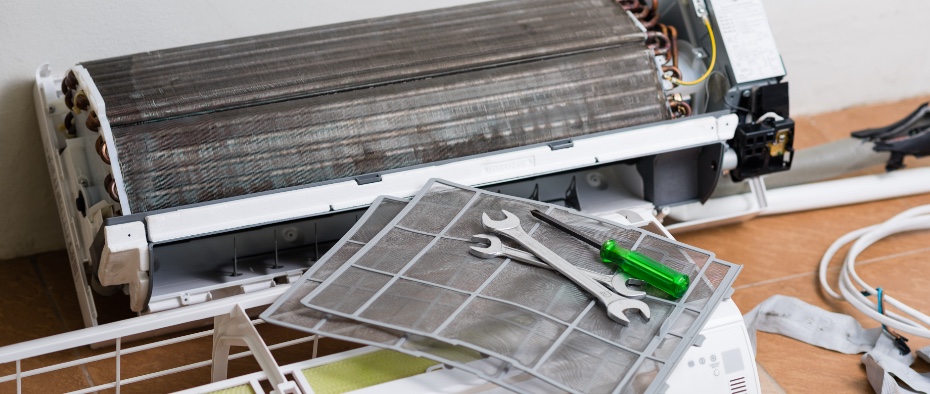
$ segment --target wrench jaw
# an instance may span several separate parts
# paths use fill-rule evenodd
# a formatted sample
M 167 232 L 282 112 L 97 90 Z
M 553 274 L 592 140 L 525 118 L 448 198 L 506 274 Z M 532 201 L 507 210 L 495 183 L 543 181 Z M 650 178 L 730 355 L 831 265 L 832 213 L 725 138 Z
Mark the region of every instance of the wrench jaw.
M 627 299 L 625 300 L 615 301 L 606 306 L 608 316 L 615 322 L 624 326 L 628 326 L 630 321 L 625 314 L 626 311 L 633 310 L 637 310 L 647 323 L 650 319 L 650 308 L 643 301 Z
M 637 309 L 647 322 L 650 317 L 650 309 L 648 305 L 641 301 L 626 298 L 611 292 L 593 278 L 586 276 L 576 267 L 538 241 L 527 234 L 521 226 L 519 217 L 503 209 L 505 220 L 492 220 L 486 213 L 482 213 L 482 224 L 486 231 L 506 236 L 526 248 L 531 253 L 549 265 L 604 304 L 609 317 L 617 323 L 626 326 L 631 322 L 624 314 L 625 310 Z
M 505 219 L 499 221 L 490 219 L 487 213 L 482 213 L 482 224 L 485 230 L 504 235 L 508 234 L 501 232 L 504 231 L 519 228 L 521 224 L 519 217 L 506 210 L 501 211 L 505 215 Z
M 480 258 L 489 259 L 503 256 L 503 245 L 499 238 L 482 234 L 472 236 L 471 241 L 476 243 L 489 244 L 486 247 L 472 246 L 470 252 L 473 255 Z
M 635 281 L 640 282 L 634 279 L 626 280 L 622 275 L 614 274 L 611 278 L 610 287 L 618 294 L 629 299 L 640 300 L 645 298 L 647 294 L 644 291 L 632 289 L 628 286 L 635 285 Z

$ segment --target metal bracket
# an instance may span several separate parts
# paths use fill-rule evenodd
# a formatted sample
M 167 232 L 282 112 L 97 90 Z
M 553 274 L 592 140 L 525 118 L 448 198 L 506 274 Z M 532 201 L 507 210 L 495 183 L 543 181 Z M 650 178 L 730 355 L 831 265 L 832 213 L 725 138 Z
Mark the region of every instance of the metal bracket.
M 693 7 L 698 18 L 703 18 L 707 16 L 708 12 L 706 4 L 704 0 L 692 0 Z

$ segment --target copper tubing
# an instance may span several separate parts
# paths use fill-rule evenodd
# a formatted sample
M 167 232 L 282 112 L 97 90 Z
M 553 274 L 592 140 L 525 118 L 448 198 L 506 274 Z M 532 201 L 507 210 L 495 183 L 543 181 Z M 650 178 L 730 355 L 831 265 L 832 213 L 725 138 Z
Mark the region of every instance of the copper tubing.
M 642 11 L 638 14 L 636 14 L 637 19 L 641 20 L 641 21 L 645 19 L 652 10 L 652 8 L 648 6 L 649 5 L 645 3 L 645 0 L 639 0 L 638 2 L 642 8 Z
M 118 202 L 120 201 L 118 192 L 115 180 L 112 176 L 112 174 L 108 174 L 104 181 L 104 185 L 106 190 L 108 194 L 114 201 Z
M 87 110 L 87 109 L 89 105 L 89 101 L 86 95 L 82 92 L 77 94 L 74 98 L 74 105 L 78 108 L 82 110 Z
M 650 19 L 642 21 L 644 27 L 648 29 L 651 29 L 655 27 L 658 23 L 659 19 L 659 15 L 658 13 L 654 13 L 652 17 Z
M 663 73 L 670 72 L 672 72 L 674 78 L 678 79 L 682 79 L 683 77 L 682 73 L 680 69 L 674 66 L 663 66 L 662 69 Z
M 636 0 L 616 0 L 617 3 L 626 11 L 631 11 L 635 10 L 638 6 L 638 1 Z
M 99 120 L 95 111 L 91 111 L 89 114 L 87 119 L 85 123 L 86 127 L 91 130 L 97 132 L 101 125 Z
M 95 145 L 95 149 L 98 154 L 103 161 L 107 164 L 111 164 L 110 157 L 109 158 L 106 142 L 101 134 L 96 141 Z
M 62 81 L 62 92 L 67 92 L 73 90 L 77 87 L 77 79 L 73 71 L 69 71 L 65 78 Z
M 76 136 L 76 126 L 74 120 L 74 116 L 73 112 L 69 112 L 64 119 L 64 125 L 66 132 L 68 136 Z
M 64 100 L 67 107 L 67 108 L 72 109 L 74 108 L 73 94 L 73 90 L 68 90 L 65 94 Z
M 646 40 L 647 46 L 651 49 L 653 49 L 656 56 L 664 55 L 668 53 L 670 49 L 671 45 L 669 38 L 660 32 L 652 31 L 647 32 L 647 36 Z
M 675 100 L 671 97 L 669 97 L 669 107 L 673 110 L 675 118 L 686 117 L 692 115 L 692 107 L 687 103 L 683 101 L 679 101 Z
M 674 67 L 679 68 L 679 50 L 677 41 L 678 37 L 677 29 L 672 25 L 667 26 L 669 33 L 668 37 L 669 37 L 671 44 L 671 56 Z

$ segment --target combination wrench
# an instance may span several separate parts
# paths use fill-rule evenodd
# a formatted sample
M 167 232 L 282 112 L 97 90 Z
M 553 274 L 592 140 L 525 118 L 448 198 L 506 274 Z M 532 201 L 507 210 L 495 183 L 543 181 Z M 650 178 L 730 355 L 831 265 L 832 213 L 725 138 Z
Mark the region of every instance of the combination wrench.
M 605 305 L 608 316 L 617 323 L 626 326 L 631 322 L 625 315 L 626 310 L 637 310 L 647 322 L 651 316 L 649 306 L 642 301 L 623 297 L 609 290 L 593 279 L 587 276 L 579 269 L 528 235 L 522 228 L 519 217 L 505 210 L 501 210 L 506 218 L 500 221 L 492 220 L 486 213 L 482 213 L 482 224 L 486 230 L 510 238 L 579 286 Z
M 471 242 L 486 244 L 488 245 L 483 247 L 476 246 L 472 246 L 470 252 L 474 256 L 486 259 L 503 257 L 545 269 L 554 270 L 553 267 L 539 260 L 533 254 L 506 246 L 502 242 L 497 236 L 484 234 L 473 235 Z M 632 299 L 642 299 L 646 296 L 645 292 L 631 289 L 627 286 L 641 286 L 646 283 L 637 279 L 630 279 L 626 280 L 622 275 L 609 275 L 592 272 L 578 268 L 583 274 L 593 279 L 606 286 L 621 296 Z

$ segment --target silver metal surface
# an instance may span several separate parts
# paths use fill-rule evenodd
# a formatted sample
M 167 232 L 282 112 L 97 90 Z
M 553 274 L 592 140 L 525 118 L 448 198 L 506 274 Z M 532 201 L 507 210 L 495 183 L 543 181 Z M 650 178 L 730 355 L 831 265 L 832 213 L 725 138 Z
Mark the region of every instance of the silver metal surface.
M 610 0 L 500 0 L 302 29 L 141 53 L 80 63 L 89 71 L 106 103 L 106 116 L 113 127 L 292 99 L 323 95 L 472 69 L 563 53 L 642 42 L 644 35 L 622 9 Z
M 472 255 L 483 258 L 497 258 L 501 257 L 508 258 L 538 267 L 552 270 L 554 268 L 536 258 L 533 254 L 504 245 L 498 237 L 492 235 L 482 234 L 472 236 L 472 242 L 486 243 L 489 245 L 484 247 L 472 246 L 470 252 Z M 632 299 L 642 299 L 646 297 L 646 292 L 630 289 L 626 286 L 641 284 L 641 281 L 634 279 L 627 280 L 622 276 L 617 274 L 611 275 L 601 274 L 579 269 L 585 275 L 608 287 L 616 293 L 624 297 Z
M 370 88 L 161 121 L 114 127 L 113 134 L 120 156 L 121 171 L 132 212 L 139 213 L 246 194 L 372 174 L 565 139 L 669 119 L 651 53 L 643 48 L 622 47 Z
M 408 168 L 668 120 L 670 115 L 657 71 L 654 53 L 645 46 L 645 35 L 633 18 L 611 0 L 500 0 L 463 6 L 164 50 L 82 63 L 104 103 L 98 103 L 114 137 L 107 151 L 118 160 L 113 164 L 129 212 L 145 213 L 256 193 L 403 170 Z
M 607 309 L 608 316 L 617 323 L 624 325 L 629 325 L 630 321 L 625 315 L 626 310 L 637 310 L 647 322 L 650 318 L 650 310 L 648 305 L 641 301 L 623 297 L 611 292 L 589 277 L 583 274 L 583 272 L 538 241 L 527 234 L 522 227 L 519 218 L 506 210 L 501 210 L 506 218 L 499 221 L 492 220 L 486 213 L 482 213 L 482 225 L 488 230 L 511 238 L 532 253 L 599 300 Z

